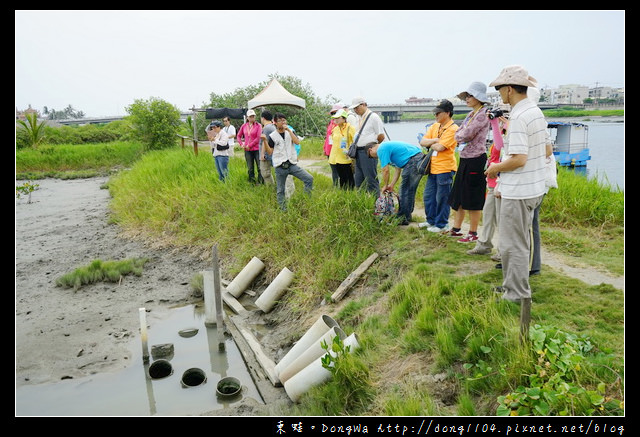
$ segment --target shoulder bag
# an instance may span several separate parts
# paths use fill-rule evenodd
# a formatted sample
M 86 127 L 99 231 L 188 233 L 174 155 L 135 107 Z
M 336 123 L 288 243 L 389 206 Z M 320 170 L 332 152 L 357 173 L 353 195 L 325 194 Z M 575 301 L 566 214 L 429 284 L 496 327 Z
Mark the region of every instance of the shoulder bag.
M 423 154 L 418 165 L 418 171 L 423 175 L 429 175 L 430 173 L 430 163 L 433 152 L 433 149 L 430 148 L 428 152 Z
M 354 141 L 350 146 L 347 152 L 347 157 L 348 155 L 351 159 L 356 158 L 357 152 L 357 143 L 359 139 L 361 133 L 372 113 L 370 113 L 364 121 L 361 126 L 357 133 L 356 137 Z

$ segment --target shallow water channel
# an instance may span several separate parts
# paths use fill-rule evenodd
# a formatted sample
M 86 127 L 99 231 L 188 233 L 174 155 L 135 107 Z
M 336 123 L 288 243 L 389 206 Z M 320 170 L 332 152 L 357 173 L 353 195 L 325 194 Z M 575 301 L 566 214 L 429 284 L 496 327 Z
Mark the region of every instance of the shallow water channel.
M 248 396 L 263 404 L 262 397 L 256 387 L 233 337 L 225 336 L 224 351 L 219 350 L 217 328 L 205 326 L 205 315 L 202 305 L 190 305 L 172 309 L 166 318 L 151 325 L 147 331 L 149 351 L 155 345 L 169 343 L 174 345 L 173 356 L 156 358 L 170 361 L 172 372 L 169 376 L 153 378 L 149 377 L 149 368 L 156 361 L 152 355 L 147 365 L 142 361 L 142 338 L 138 337 L 131 341 L 132 363 L 125 369 L 118 372 L 98 374 L 82 379 L 70 379 L 55 383 L 19 387 L 16 391 L 16 416 L 115 416 L 196 415 L 209 411 L 226 408 Z M 237 378 L 243 387 L 241 393 L 230 398 L 222 398 L 216 395 L 216 386 L 221 379 L 229 376 Z M 193 368 L 204 371 L 206 380 L 198 385 L 184 387 L 182 382 L 184 373 Z M 192 336 L 184 336 L 178 332 L 196 327 L 197 333 Z

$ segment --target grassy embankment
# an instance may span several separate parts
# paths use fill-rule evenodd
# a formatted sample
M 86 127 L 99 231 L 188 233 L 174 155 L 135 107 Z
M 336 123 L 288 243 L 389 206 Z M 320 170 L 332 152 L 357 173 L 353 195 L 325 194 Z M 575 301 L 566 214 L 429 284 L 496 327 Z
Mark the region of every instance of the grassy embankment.
M 501 283 L 501 274 L 488 258 L 466 256 L 467 246 L 418 229 L 381 225 L 371 214 L 374 198 L 362 192 L 346 192 L 333 188 L 329 178 L 316 173 L 313 195 L 307 197 L 299 184 L 287 212 L 278 210 L 273 187 L 248 185 L 244 160 L 238 156 L 231 160 L 229 182 L 219 182 L 209 153 L 193 154 L 192 150 L 178 148 L 144 154 L 129 170 L 121 171 L 109 181 L 114 219 L 125 229 L 163 244 L 188 248 L 206 254 L 217 243 L 225 277 L 232 278 L 254 255 L 266 262 L 265 285 L 285 266 L 295 272 L 295 281 L 271 317 L 289 319 L 314 311 L 372 251 L 381 255 L 352 294 L 347 296 L 334 316 L 346 333 L 357 332 L 361 346 L 359 352 L 341 358 L 336 375 L 330 382 L 311 390 L 289 415 L 389 415 L 596 414 L 623 414 L 619 404 L 624 394 L 624 292 L 607 285 L 590 286 L 549 269 L 531 279 L 534 295 L 532 310 L 532 341 L 523 345 L 519 340 L 519 307 L 507 302 L 496 302 L 490 287 Z M 560 168 L 559 187 L 546 196 L 541 213 L 542 239 L 546 248 L 571 256 L 575 262 L 623 275 L 624 195 Z M 321 143 L 304 140 L 302 158 L 320 156 Z M 34 167 L 25 167 L 17 156 L 16 174 L 25 174 Z M 326 313 L 337 311 L 329 304 Z

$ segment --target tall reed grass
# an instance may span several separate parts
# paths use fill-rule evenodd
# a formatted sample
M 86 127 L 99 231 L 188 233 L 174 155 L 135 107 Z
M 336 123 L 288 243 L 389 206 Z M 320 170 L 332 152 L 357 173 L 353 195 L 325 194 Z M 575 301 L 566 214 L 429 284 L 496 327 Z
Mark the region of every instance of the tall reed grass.
M 43 145 L 36 149 L 28 148 L 16 150 L 16 179 L 22 179 L 21 175 L 38 173 L 49 174 L 57 172 L 87 170 L 108 172 L 114 167 L 129 167 L 142 156 L 142 147 L 138 142 L 124 141 L 118 141 L 105 144 L 73 144 Z
M 152 239 L 164 239 L 166 244 L 192 248 L 208 253 L 213 245 L 217 245 L 225 275 L 232 279 L 254 255 L 267 264 L 266 278 L 271 281 L 284 266 L 293 271 L 296 279 L 292 287 L 299 305 L 307 306 L 333 292 L 346 276 L 375 250 L 381 239 L 395 231 L 391 226 L 381 226 L 372 213 L 375 199 L 365 192 L 336 190 L 328 177 L 316 174 L 311 196 L 305 194 L 299 181 L 295 179 L 296 189 L 286 211 L 281 211 L 276 203 L 275 186 L 249 184 L 245 159 L 232 156 L 229 166 L 229 176 L 225 182 L 219 181 L 210 152 L 194 155 L 190 150 L 148 152 L 131 171 L 122 172 L 110 181 L 109 186 L 113 199 L 111 206 L 116 220 L 125 228 L 138 229 Z

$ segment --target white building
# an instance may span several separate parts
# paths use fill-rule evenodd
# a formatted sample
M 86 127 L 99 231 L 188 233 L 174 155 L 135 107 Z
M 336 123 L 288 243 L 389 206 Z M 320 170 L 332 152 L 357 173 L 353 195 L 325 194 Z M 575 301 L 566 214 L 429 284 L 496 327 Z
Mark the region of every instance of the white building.
M 598 87 L 590 88 L 586 86 L 574 84 L 562 85 L 557 88 L 541 88 L 541 97 L 539 101 L 551 104 L 581 105 L 585 103 L 585 99 L 592 99 L 596 100 L 605 99 L 619 99 L 624 101 L 624 88 Z M 496 105 L 502 103 L 498 92 L 494 91 L 486 94 L 492 105 Z

